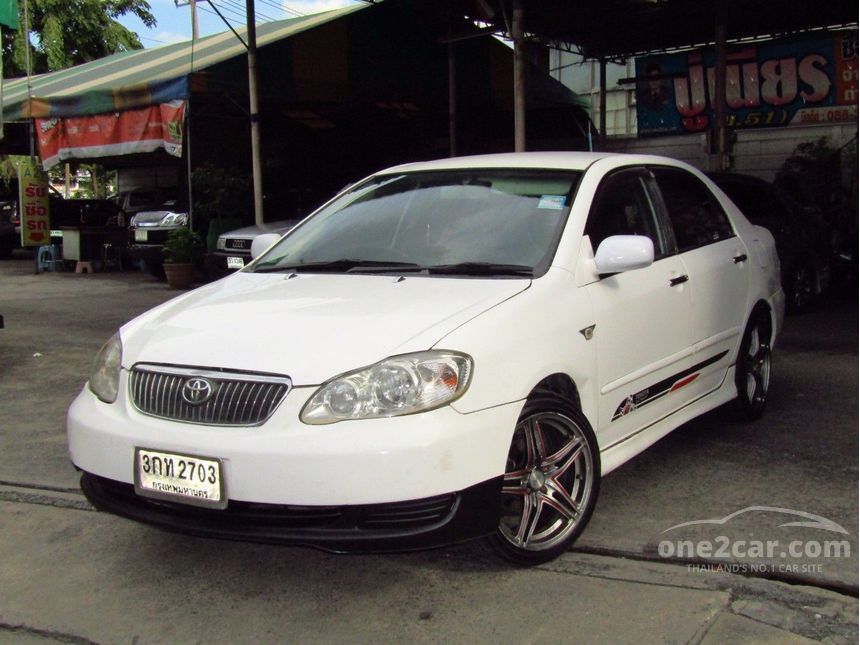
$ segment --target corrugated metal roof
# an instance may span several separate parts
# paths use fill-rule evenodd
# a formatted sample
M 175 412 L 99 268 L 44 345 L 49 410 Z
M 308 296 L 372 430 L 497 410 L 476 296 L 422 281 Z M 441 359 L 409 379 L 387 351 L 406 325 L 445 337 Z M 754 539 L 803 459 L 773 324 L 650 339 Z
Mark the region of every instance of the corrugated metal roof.
M 230 30 L 199 39 L 194 43 L 189 41 L 147 49 L 120 53 L 60 71 L 32 76 L 28 101 L 28 78 L 3 80 L 3 114 L 6 121 L 35 117 L 39 118 L 92 114 L 147 105 L 188 96 L 188 75 L 238 56 L 244 56 L 247 50 Z M 286 20 L 257 24 L 257 43 L 260 48 L 363 9 L 369 5 L 357 5 L 342 9 Z M 246 40 L 246 28 L 235 30 Z

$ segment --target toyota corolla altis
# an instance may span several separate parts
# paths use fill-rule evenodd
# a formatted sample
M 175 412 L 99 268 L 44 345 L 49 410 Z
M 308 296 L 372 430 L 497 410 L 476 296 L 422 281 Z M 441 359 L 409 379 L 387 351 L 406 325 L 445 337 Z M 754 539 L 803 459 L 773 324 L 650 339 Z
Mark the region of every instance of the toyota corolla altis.
M 577 153 L 527 153 L 460 158 L 399 166 L 376 174 L 338 195 L 283 237 L 257 237 L 252 264 L 224 279 L 169 301 L 124 325 L 99 353 L 88 382 L 69 410 L 67 425 L 71 459 L 82 472 L 81 487 L 95 507 L 170 530 L 217 537 L 313 546 L 335 551 L 403 550 L 430 547 L 486 535 L 504 556 L 525 564 L 546 561 L 566 550 L 589 521 L 603 477 L 683 423 L 731 400 L 749 420 L 761 415 L 767 398 L 773 344 L 782 326 L 784 302 L 773 238 L 765 229 L 753 226 L 709 179 L 683 163 L 659 157 Z

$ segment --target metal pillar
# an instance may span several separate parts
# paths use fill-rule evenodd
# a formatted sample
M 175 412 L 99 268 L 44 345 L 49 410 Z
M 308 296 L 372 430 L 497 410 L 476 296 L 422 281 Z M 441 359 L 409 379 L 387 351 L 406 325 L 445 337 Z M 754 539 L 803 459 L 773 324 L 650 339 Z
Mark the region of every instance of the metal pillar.
M 716 4 L 715 37 L 716 62 L 715 75 L 715 88 L 712 107 L 714 115 L 713 134 L 714 138 L 712 152 L 716 154 L 716 162 L 713 169 L 717 171 L 727 170 L 729 166 L 728 144 L 725 125 L 726 119 L 726 95 L 727 33 L 727 13 L 725 0 L 718 0 Z
M 526 107 L 525 50 L 523 16 L 523 0 L 514 0 L 513 4 L 512 27 L 512 36 L 514 43 L 514 118 L 515 152 L 524 152 L 526 148 Z
M 264 222 L 263 199 L 262 168 L 258 88 L 257 69 L 257 55 L 254 0 L 246 0 L 247 26 L 249 100 L 250 115 L 252 166 L 254 201 L 255 223 L 260 226 Z
M 456 79 L 456 66 L 455 47 L 454 43 L 449 40 L 447 44 L 448 54 L 448 72 L 449 94 L 449 156 L 453 157 L 457 156 L 457 102 Z
M 602 144 L 607 135 L 606 114 L 606 62 L 605 58 L 601 58 L 599 62 L 599 95 L 600 99 L 599 118 L 599 139 Z

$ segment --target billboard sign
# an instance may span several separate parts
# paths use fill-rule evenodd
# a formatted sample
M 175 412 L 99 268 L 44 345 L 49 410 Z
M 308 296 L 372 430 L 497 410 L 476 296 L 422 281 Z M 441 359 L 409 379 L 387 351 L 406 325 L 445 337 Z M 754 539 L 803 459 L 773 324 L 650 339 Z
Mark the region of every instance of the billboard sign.
M 726 74 L 726 126 L 733 128 L 754 128 L 850 122 L 857 122 L 858 81 L 857 31 L 832 33 L 825 36 L 777 40 L 731 46 L 728 51 Z M 636 60 L 638 133 L 642 136 L 699 132 L 713 129 L 713 98 L 715 94 L 715 53 L 713 48 L 644 57 Z
M 63 161 L 71 159 L 83 159 L 152 152 L 163 148 L 169 155 L 182 157 L 182 132 L 186 101 L 178 100 L 147 107 L 91 116 L 35 119 L 41 160 L 46 170 Z

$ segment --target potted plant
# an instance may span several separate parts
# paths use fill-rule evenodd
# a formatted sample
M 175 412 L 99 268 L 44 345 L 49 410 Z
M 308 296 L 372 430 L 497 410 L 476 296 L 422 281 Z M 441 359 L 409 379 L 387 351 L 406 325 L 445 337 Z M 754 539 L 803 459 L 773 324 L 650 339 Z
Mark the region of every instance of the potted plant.
M 203 243 L 201 238 L 198 234 L 187 227 L 183 227 L 170 232 L 162 249 L 162 254 L 164 262 L 164 269 L 168 284 L 174 289 L 188 289 L 193 282 L 195 265 L 202 255 L 203 249 Z

